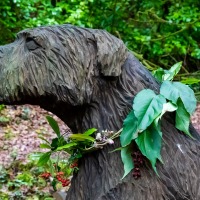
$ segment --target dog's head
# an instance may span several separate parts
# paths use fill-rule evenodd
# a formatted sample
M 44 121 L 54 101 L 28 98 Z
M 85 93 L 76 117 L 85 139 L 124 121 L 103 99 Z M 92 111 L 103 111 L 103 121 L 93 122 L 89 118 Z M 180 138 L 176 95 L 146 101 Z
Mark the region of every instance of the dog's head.
M 122 41 L 116 38 L 105 31 L 89 29 L 79 28 L 69 25 L 64 25 L 60 26 L 51 26 L 25 30 L 18 33 L 17 38 L 13 43 L 0 47 L 0 101 L 4 103 L 18 104 L 25 103 L 39 104 L 44 100 L 57 102 L 61 101 L 73 106 L 89 103 L 95 84 L 95 80 L 110 76 L 115 77 L 120 75 L 121 71 L 121 67 L 127 57 L 127 50 Z

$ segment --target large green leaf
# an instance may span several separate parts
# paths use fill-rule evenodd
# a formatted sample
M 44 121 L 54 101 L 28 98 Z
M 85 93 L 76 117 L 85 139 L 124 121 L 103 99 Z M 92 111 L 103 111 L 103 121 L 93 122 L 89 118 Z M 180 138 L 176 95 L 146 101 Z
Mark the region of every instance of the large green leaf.
M 138 136 L 137 127 L 137 119 L 134 114 L 134 113 L 133 109 L 129 114 L 124 121 L 123 125 L 123 129 L 120 135 L 120 140 L 122 148 L 123 147 L 131 143 L 131 141 L 137 137 Z
M 195 110 L 197 101 L 196 100 L 193 90 L 186 85 L 182 84 L 183 83 L 176 82 L 164 81 L 162 85 L 161 84 L 160 93 L 161 94 L 167 99 L 172 101 L 172 103 L 176 104 L 178 100 L 178 98 L 182 98 L 181 99 L 188 113 L 192 114 Z
M 143 90 L 136 95 L 133 106 L 134 112 L 135 115 L 138 120 L 138 128 L 140 132 L 141 132 L 146 129 L 161 112 L 162 112 L 163 104 L 167 102 L 166 101 L 165 98 L 161 95 L 156 95 L 153 91 L 149 89 L 144 89 L 146 90 Z
M 127 146 L 122 148 L 121 153 L 121 158 L 124 165 L 124 174 L 122 178 L 123 179 L 134 167 L 134 165 L 133 160 L 131 155 L 132 151 L 131 145 L 129 145 Z
M 46 118 L 49 124 L 54 131 L 57 135 L 57 137 L 60 137 L 60 130 L 57 122 L 50 116 L 46 116 Z
M 179 99 L 177 103 L 178 107 L 178 108 L 176 112 L 176 128 L 182 131 L 189 136 L 192 137 L 189 131 L 190 117 L 190 115 L 186 110 L 181 100 Z
M 38 166 L 42 166 L 46 164 L 47 164 L 48 160 L 49 161 L 51 154 L 51 152 L 46 152 L 48 153 L 44 153 L 40 158 L 37 164 Z
M 144 131 L 137 136 L 139 137 L 135 140 L 142 154 L 147 157 L 150 161 L 153 168 L 156 173 L 156 163 L 157 159 L 161 161 L 162 161 L 160 153 L 161 150 L 162 134 L 160 130 L 160 126 L 155 126 L 154 123 L 150 126 Z
M 59 150 L 67 149 L 73 146 L 76 146 L 78 144 L 74 142 L 70 142 L 72 143 L 69 143 L 63 146 L 58 147 L 56 150 L 60 151 Z
M 78 141 L 90 140 L 88 141 L 94 142 L 95 139 L 92 137 L 87 135 L 79 134 L 72 134 L 68 137 L 70 138 Z

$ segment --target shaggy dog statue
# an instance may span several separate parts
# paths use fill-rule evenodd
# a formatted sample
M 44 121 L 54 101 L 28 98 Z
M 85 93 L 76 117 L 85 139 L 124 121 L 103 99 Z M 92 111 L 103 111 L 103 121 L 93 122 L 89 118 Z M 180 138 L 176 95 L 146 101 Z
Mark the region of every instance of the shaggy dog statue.
M 63 25 L 59 26 L 51 26 L 25 30 L 18 33 L 17 38 L 13 43 L 0 47 L 0 103 L 9 104 L 30 104 L 39 105 L 43 108 L 52 112 L 58 116 L 75 132 L 82 132 L 89 128 L 96 127 L 99 131 L 107 129 L 117 132 L 122 126 L 123 121 L 130 110 L 134 96 L 142 89 L 149 88 L 159 92 L 159 85 L 151 75 L 127 49 L 123 42 L 105 31 L 75 27 L 70 25 Z M 162 127 L 163 135 L 163 145 L 161 153 L 164 163 L 158 163 L 157 168 L 159 176 L 158 177 L 148 164 L 142 167 L 141 171 L 142 177 L 136 180 L 130 174 L 122 180 L 123 172 L 123 166 L 119 152 L 109 153 L 114 149 L 120 146 L 118 139 L 113 146 L 107 146 L 103 149 L 86 155 L 80 162 L 79 172 L 73 176 L 71 187 L 67 195 L 66 200 L 169 200 L 200 200 L 200 137 L 193 128 L 191 132 L 195 140 L 188 138 L 175 128 L 173 116 L 168 116 L 163 119 Z

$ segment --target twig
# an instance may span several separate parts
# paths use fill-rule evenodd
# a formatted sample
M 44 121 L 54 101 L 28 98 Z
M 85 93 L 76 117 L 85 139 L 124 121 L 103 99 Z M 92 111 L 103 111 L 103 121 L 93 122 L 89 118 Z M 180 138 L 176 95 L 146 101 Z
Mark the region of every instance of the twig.
M 165 36 L 153 39 L 148 40 L 150 41 L 154 41 L 152 42 L 162 40 L 166 38 L 170 37 L 177 34 L 186 30 L 192 25 L 200 20 L 200 19 L 198 19 L 194 21 L 187 24 L 187 26 L 173 33 L 171 33 Z
M 100 148 L 104 148 L 102 147 L 106 145 L 110 143 L 107 141 L 104 142 L 97 142 L 94 144 L 96 145 L 88 148 L 85 148 L 84 150 L 85 152 L 92 151 Z M 123 128 L 122 128 L 114 134 L 109 138 L 107 139 L 111 139 L 114 140 L 114 139 L 119 137 L 121 132 L 122 132 Z

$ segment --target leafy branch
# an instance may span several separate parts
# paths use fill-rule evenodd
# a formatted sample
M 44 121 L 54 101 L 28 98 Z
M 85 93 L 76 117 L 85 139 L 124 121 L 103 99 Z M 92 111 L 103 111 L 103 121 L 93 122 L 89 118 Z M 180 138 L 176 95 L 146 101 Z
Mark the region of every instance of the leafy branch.
M 165 39 L 174 35 L 176 35 L 188 29 L 194 24 L 199 21 L 200 21 L 200 19 L 198 19 L 192 22 L 188 23 L 186 23 L 188 24 L 184 26 L 184 27 L 177 31 L 172 33 L 168 33 L 170 34 L 157 38 L 148 40 L 152 42 L 161 40 Z
M 170 70 L 164 70 L 160 68 L 154 72 L 154 76 L 162 83 L 160 89 L 160 94 L 155 94 L 151 89 L 145 89 L 139 92 L 134 99 L 133 104 L 133 108 L 127 117 L 124 121 L 123 128 L 122 132 L 120 136 L 120 140 L 122 148 L 121 153 L 121 157 L 124 164 L 124 177 L 134 168 L 134 164 L 131 158 L 131 153 L 130 148 L 133 141 L 136 143 L 138 148 L 141 152 L 150 162 L 155 172 L 157 173 L 156 166 L 157 160 L 162 161 L 161 154 L 160 154 L 162 143 L 161 118 L 167 112 L 172 112 L 176 111 L 176 120 L 175 124 L 176 128 L 183 132 L 190 137 L 192 137 L 189 131 L 190 116 L 194 111 L 196 107 L 196 99 L 193 90 L 187 86 L 179 82 L 174 82 L 172 81 L 174 77 L 179 71 L 181 67 L 182 63 L 181 62 L 172 66 Z

